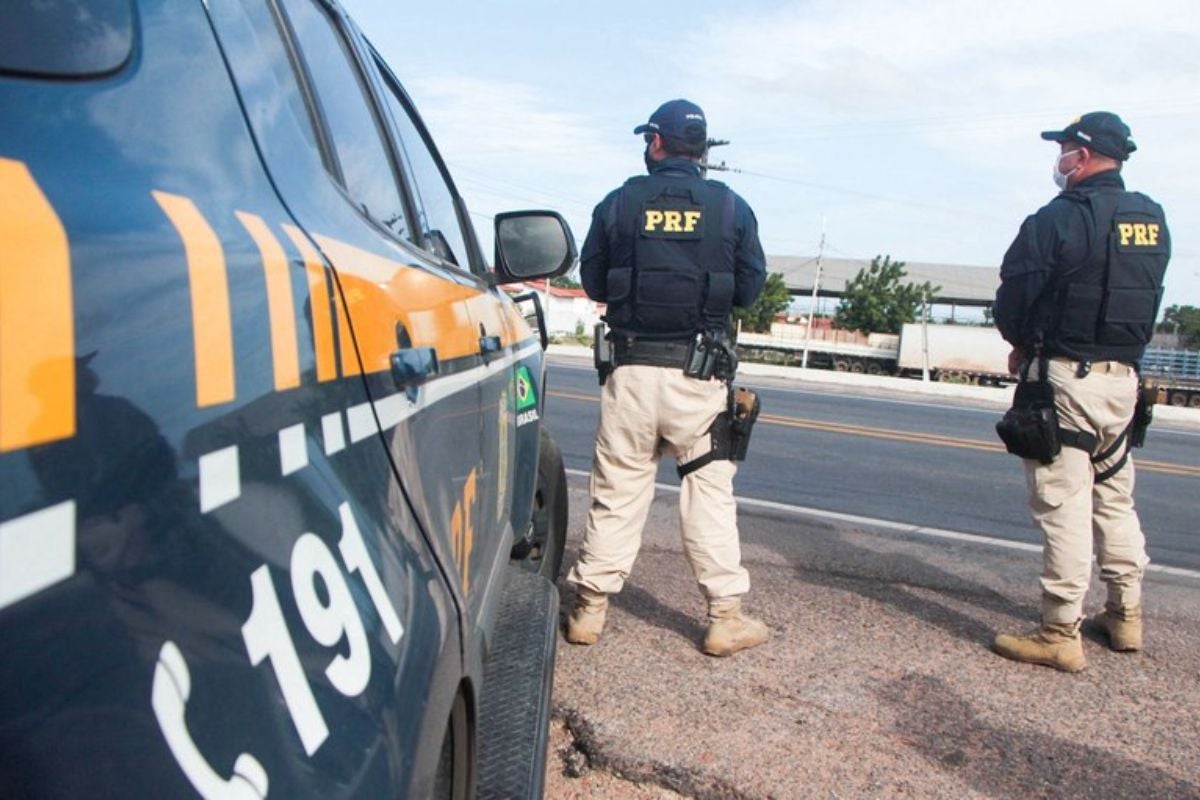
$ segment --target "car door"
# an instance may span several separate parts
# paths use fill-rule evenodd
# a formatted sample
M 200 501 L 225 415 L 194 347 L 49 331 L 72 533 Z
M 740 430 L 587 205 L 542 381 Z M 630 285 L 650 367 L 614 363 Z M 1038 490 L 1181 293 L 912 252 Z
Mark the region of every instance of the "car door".
M 487 631 L 495 598 L 481 588 L 498 585 L 493 576 L 506 564 L 514 537 L 512 509 L 518 442 L 518 388 L 516 361 L 542 352 L 531 333 L 519 340 L 510 301 L 489 280 L 466 209 L 424 125 L 400 83 L 379 56 L 368 46 L 380 97 L 411 190 L 418 227 L 425 251 L 443 263 L 468 267 L 473 290 L 465 303 L 480 338 L 479 358 L 468 368 L 479 386 L 481 413 L 475 432 L 481 449 L 475 484 L 477 509 L 472 520 L 474 545 L 464 566 L 466 575 L 488 576 L 486 581 L 468 581 L 465 588 L 471 623 L 479 637 Z M 398 470 L 420 481 L 421 462 L 398 460 Z
M 218 0 L 213 9 L 218 20 L 251 15 L 255 21 L 255 47 L 227 48 L 268 166 L 299 225 L 312 257 L 332 264 L 337 280 L 336 327 L 341 355 L 368 388 L 373 404 L 348 420 L 348 436 L 353 443 L 383 432 L 404 442 L 401 461 L 420 461 L 426 468 L 403 477 L 400 486 L 449 575 L 460 576 L 459 552 L 443 532 L 452 529 L 456 508 L 473 509 L 473 476 L 479 464 L 479 442 L 475 430 L 480 411 L 478 389 L 460 374 L 478 359 L 479 336 L 472 324 L 467 301 L 472 294 L 471 279 L 428 258 L 413 240 L 418 237 L 410 224 L 411 204 L 355 52 L 336 10 L 313 0 L 286 0 L 272 4 Z M 264 75 L 255 56 L 277 29 L 283 34 L 282 52 L 271 77 Z M 291 85 L 292 114 L 280 114 L 273 101 L 276 84 Z M 393 355 L 411 359 L 428 373 L 400 376 L 392 369 Z M 437 357 L 418 364 L 418 356 L 429 351 Z M 459 511 L 460 527 L 470 515 Z
M 456 608 L 439 566 L 394 478 L 374 430 L 356 441 L 372 411 L 332 272 L 265 168 L 245 112 L 289 116 L 288 94 L 236 92 L 204 3 L 144 0 L 126 17 L 128 55 L 94 76 L 65 79 L 0 71 L 0 194 L 5 215 L 0 231 L 0 353 L 0 655 L 7 675 L 0 691 L 0 783 L 11 796 L 220 796 L 337 797 L 401 795 L 424 768 L 432 775 L 462 667 Z M 76 41 L 50 37 L 40 47 L 62 46 L 77 64 Z M 253 44 L 243 52 L 262 70 L 265 52 Z M 293 121 L 300 148 L 318 149 Z M 335 218 L 325 229 L 346 239 Z

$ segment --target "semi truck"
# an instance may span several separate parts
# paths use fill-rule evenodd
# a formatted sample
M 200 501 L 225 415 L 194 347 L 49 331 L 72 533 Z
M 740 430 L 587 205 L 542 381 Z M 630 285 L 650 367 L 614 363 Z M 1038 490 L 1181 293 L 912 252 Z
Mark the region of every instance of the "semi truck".
M 932 380 L 996 385 L 1014 380 L 1007 371 L 1007 358 L 1010 348 L 995 328 L 937 324 L 905 324 L 899 334 L 865 334 L 835 330 L 814 330 L 810 340 L 803 325 L 774 323 L 769 333 L 739 333 L 737 344 L 742 358 L 794 365 L 802 364 L 804 349 L 808 349 L 807 365 L 857 373 L 899 375 L 921 375 L 927 366 Z
M 1142 376 L 1159 389 L 1159 401 L 1178 407 L 1187 407 L 1200 408 L 1200 351 L 1170 348 L 1152 347 L 1146 350 L 1141 363 Z
M 804 326 L 780 322 L 772 324 L 770 333 L 740 332 L 736 341 L 741 358 L 798 366 L 804 361 L 803 350 L 808 349 L 807 366 L 860 373 L 908 376 L 921 376 L 927 367 L 932 380 L 988 385 L 1001 385 L 1016 380 L 1008 373 L 1007 358 L 1011 348 L 995 327 L 913 323 L 904 325 L 900 334 L 863 334 L 833 329 L 815 330 L 810 340 Z M 1159 389 L 1159 402 L 1178 407 L 1200 408 L 1200 351 L 1172 348 L 1148 347 L 1141 362 L 1141 372 L 1151 385 Z

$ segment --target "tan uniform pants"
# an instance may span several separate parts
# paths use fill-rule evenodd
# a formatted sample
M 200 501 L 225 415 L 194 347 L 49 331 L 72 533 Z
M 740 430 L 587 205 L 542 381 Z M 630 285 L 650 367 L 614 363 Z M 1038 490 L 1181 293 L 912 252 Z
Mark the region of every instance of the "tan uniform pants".
M 1082 617 L 1094 549 L 1102 580 L 1107 585 L 1108 601 L 1126 609 L 1140 605 L 1142 576 L 1149 561 L 1145 551 L 1145 541 L 1133 503 L 1134 467 L 1131 457 L 1118 473 L 1098 484 L 1093 477 L 1113 465 L 1124 454 L 1124 445 L 1111 458 L 1093 465 L 1090 454 L 1078 448 L 1064 446 L 1059 456 L 1048 466 L 1029 459 L 1025 463 L 1032 515 L 1045 535 L 1042 612 L 1044 622 L 1070 624 Z M 1117 362 L 1097 362 L 1085 378 L 1076 377 L 1076 363 L 1052 358 L 1047 371 L 1056 393 L 1055 403 L 1061 427 L 1093 434 L 1098 438 L 1096 454 L 1108 451 L 1128 426 L 1136 404 L 1137 378 L 1133 368 Z
M 727 389 L 724 383 L 688 378 L 678 369 L 626 364 L 615 369 L 603 388 L 600 419 L 590 485 L 591 501 L 581 556 L 566 578 L 572 584 L 608 594 L 619 592 L 629 575 L 641 543 L 642 530 L 653 498 L 658 461 L 664 452 L 684 463 L 710 450 L 709 426 L 726 407 Z M 715 460 L 683 478 L 679 501 L 680 521 L 685 554 L 708 601 L 741 596 L 749 590 L 749 573 L 742 567 L 732 482 L 737 467 L 729 460 Z

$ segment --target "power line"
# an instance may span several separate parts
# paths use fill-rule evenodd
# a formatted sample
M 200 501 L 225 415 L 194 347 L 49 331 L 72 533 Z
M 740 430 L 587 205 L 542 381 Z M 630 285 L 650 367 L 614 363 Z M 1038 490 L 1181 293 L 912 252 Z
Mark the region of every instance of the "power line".
M 1052 109 L 1037 111 L 1020 111 L 980 114 L 956 113 L 910 117 L 865 119 L 831 122 L 807 122 L 800 128 L 787 134 L 786 141 L 822 139 L 831 138 L 885 135 L 904 130 L 921 130 L 931 128 L 947 131 L 967 131 L 995 128 L 997 124 L 1020 120 L 1056 117 L 1066 119 L 1079 112 L 1075 110 Z M 1200 113 L 1200 107 L 1192 101 L 1168 106 L 1158 105 L 1135 107 L 1122 107 L 1122 113 L 1128 118 L 1189 116 Z M 781 137 L 751 136 L 754 143 L 780 141 Z
M 592 204 L 576 195 L 568 195 L 541 187 L 501 178 L 485 175 L 474 170 L 455 165 L 451 166 L 456 176 L 466 173 L 462 180 L 480 185 L 503 188 L 513 187 L 528 192 L 533 192 L 546 197 L 556 198 L 561 201 L 578 207 L 585 208 L 590 212 Z
M 1011 224 L 1011 220 L 979 214 L 957 208 L 952 208 L 892 197 L 850 188 L 833 186 L 785 176 L 775 175 L 721 165 L 722 169 L 731 172 L 790 184 L 799 185 L 824 191 L 849 195 L 867 199 L 885 202 L 910 208 L 918 208 L 954 216 L 959 218 L 970 217 L 995 223 Z

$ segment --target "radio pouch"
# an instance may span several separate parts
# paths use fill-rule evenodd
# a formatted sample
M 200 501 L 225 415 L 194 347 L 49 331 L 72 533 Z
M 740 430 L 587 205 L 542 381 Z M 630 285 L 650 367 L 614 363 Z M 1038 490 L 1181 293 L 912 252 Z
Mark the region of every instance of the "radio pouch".
M 1015 389 L 1012 406 L 996 424 L 996 430 L 1007 451 L 1022 458 L 1033 459 L 1045 464 L 1051 463 L 1061 450 L 1062 444 L 1054 401 L 1054 388 L 1046 377 L 1046 358 L 1038 357 L 1040 376 L 1038 380 L 1029 380 L 1029 371 L 1031 364 L 1026 366 L 1025 374 Z

